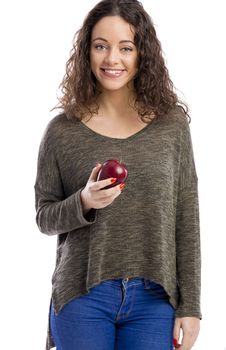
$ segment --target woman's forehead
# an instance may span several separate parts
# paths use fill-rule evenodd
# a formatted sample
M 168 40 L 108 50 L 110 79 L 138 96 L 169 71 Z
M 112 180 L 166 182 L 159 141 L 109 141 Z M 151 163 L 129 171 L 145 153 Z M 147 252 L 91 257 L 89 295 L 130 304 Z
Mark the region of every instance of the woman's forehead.
M 97 22 L 92 31 L 92 40 L 99 37 L 109 40 L 113 38 L 113 37 L 119 41 L 128 40 L 132 40 L 133 42 L 134 36 L 134 31 L 132 26 L 122 18 L 118 16 L 106 16 Z

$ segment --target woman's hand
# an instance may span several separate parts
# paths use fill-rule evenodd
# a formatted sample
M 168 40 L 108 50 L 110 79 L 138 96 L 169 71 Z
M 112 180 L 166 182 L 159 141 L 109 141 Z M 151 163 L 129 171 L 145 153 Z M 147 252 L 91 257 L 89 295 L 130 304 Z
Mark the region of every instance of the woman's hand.
M 98 164 L 92 171 L 85 187 L 81 192 L 81 198 L 83 209 L 85 215 L 91 208 L 98 209 L 103 208 L 107 206 L 112 203 L 115 199 L 117 197 L 121 194 L 122 186 L 118 185 L 107 189 L 103 189 L 104 187 L 113 183 L 111 178 L 103 180 L 97 181 L 97 176 L 101 166 L 102 165 L 98 163 Z
M 200 319 L 199 319 L 195 317 L 184 317 L 182 318 L 177 318 L 175 319 L 174 330 L 174 338 L 178 343 L 178 341 L 180 337 L 180 330 L 182 327 L 183 333 L 182 344 L 176 347 L 175 348 L 175 349 L 182 350 L 190 350 L 194 344 L 198 336 L 200 328 Z

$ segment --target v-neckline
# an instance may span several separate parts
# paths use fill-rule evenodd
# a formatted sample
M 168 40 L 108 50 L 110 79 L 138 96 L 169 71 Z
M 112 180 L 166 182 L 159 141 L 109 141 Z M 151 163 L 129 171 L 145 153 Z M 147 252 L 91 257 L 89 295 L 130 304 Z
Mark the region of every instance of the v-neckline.
M 146 131 L 149 127 L 153 126 L 153 124 L 155 124 L 157 118 L 155 116 L 155 118 L 141 129 L 134 133 L 124 138 L 118 138 L 105 135 L 100 133 L 89 127 L 82 121 L 80 121 L 81 126 L 90 134 L 94 135 L 97 137 L 99 137 L 105 139 L 121 141 L 127 141 L 137 137 L 138 136 Z

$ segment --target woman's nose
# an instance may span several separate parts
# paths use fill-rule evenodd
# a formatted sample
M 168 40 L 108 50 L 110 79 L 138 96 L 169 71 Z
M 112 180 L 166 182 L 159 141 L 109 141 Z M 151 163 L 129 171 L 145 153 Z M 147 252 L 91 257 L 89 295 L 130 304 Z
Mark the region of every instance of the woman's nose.
M 105 59 L 105 61 L 111 64 L 113 64 L 118 63 L 119 59 L 119 53 L 117 49 L 111 48 L 113 49 L 109 49 L 106 54 Z

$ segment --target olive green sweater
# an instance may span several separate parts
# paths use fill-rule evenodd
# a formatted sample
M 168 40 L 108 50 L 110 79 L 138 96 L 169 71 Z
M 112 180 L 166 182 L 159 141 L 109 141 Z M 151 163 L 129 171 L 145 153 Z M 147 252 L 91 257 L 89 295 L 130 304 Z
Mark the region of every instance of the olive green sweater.
M 104 280 L 113 278 L 144 277 L 162 285 L 168 294 L 170 303 L 176 310 L 176 317 L 194 316 L 201 319 L 200 302 L 200 276 L 201 270 L 198 189 L 198 180 L 195 167 L 191 136 L 188 120 L 183 113 L 176 109 L 167 115 L 156 118 L 143 129 L 129 137 L 122 139 L 100 135 L 77 120 L 71 121 L 63 114 L 57 115 L 48 123 L 40 145 L 35 186 L 36 206 L 36 221 L 40 231 L 50 236 L 57 235 L 56 265 L 52 278 L 52 298 L 57 315 L 65 304 L 74 298 L 89 292 L 89 289 Z M 118 159 L 127 165 L 128 173 L 125 189 L 109 206 L 101 209 L 91 209 L 84 217 L 80 195 L 81 191 L 85 186 L 92 170 L 97 161 L 103 163 L 108 159 Z M 51 349 L 54 345 L 49 325 L 46 349 Z

